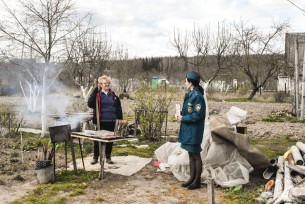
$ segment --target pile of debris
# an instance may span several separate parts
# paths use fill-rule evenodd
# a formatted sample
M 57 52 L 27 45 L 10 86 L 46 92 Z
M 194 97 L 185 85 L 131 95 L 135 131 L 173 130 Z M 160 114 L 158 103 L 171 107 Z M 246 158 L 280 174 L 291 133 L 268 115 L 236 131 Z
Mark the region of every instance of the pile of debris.
M 202 183 L 208 183 L 208 179 L 213 179 L 215 184 L 224 187 L 231 187 L 245 184 L 249 182 L 250 174 L 254 169 L 265 169 L 270 166 L 269 159 L 261 151 L 250 144 L 248 134 L 237 133 L 237 124 L 246 118 L 246 111 L 233 106 L 226 115 L 215 117 L 211 117 L 205 121 L 205 128 L 203 138 L 201 156 L 203 164 L 201 179 Z M 166 166 L 179 181 L 187 181 L 190 175 L 189 164 L 189 159 L 188 152 L 181 148 L 181 144 L 177 142 L 178 143 L 165 143 L 155 150 L 156 159 L 161 163 L 159 167 Z
M 261 193 L 260 197 L 256 199 L 256 203 L 266 203 L 270 204 L 285 203 L 305 203 L 305 168 L 304 164 L 305 156 L 305 144 L 299 141 L 295 145 L 291 146 L 289 150 L 282 156 L 278 156 L 277 158 L 270 161 L 271 166 L 266 169 L 263 174 L 265 179 L 270 179 L 265 186 L 265 191 Z

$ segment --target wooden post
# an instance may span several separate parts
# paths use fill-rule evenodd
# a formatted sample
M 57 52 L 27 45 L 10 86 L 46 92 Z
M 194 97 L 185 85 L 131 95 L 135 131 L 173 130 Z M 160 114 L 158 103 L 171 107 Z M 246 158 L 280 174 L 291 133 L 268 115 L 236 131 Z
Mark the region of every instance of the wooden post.
M 207 188 L 208 192 L 208 204 L 215 204 L 214 188 L 214 179 L 210 178 L 208 178 Z
M 135 126 L 134 130 L 135 128 L 134 132 L 134 136 L 136 139 L 137 133 L 136 132 L 138 125 L 138 111 L 136 108 L 135 113 L 135 123 L 134 126 Z

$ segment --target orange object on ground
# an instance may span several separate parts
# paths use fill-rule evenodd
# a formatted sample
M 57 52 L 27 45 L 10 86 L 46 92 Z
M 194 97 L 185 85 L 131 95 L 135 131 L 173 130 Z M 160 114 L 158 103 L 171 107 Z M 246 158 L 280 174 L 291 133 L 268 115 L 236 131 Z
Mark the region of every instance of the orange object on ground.
M 269 181 L 268 181 L 265 186 L 265 190 L 267 191 L 271 190 L 274 185 L 274 180 L 273 179 Z

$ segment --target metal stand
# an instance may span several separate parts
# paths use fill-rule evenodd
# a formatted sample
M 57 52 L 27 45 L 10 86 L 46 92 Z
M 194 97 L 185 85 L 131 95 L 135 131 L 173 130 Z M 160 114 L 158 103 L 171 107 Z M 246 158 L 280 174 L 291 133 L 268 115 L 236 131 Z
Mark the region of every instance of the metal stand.
M 98 142 L 99 146 L 100 162 L 101 170 L 100 168 L 99 179 L 100 180 L 104 179 L 104 169 L 105 155 L 106 143 L 102 142 Z

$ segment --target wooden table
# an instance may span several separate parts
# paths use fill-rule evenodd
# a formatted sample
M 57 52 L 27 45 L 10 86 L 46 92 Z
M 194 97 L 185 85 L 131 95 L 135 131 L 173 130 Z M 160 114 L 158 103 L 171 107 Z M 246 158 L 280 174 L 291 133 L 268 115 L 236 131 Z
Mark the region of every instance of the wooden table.
M 132 136 L 127 137 L 123 137 L 115 136 L 112 131 L 111 134 L 112 132 L 112 136 L 99 136 L 92 134 L 96 131 L 91 131 L 89 132 L 71 132 L 71 138 L 72 140 L 77 138 L 79 141 L 79 145 L 80 143 L 80 139 L 90 140 L 93 141 L 97 141 L 99 145 L 100 164 L 101 168 L 100 170 L 99 177 L 100 180 L 104 178 L 104 165 L 106 154 L 105 156 L 106 143 L 128 140 L 135 138 Z M 83 164 L 84 166 L 84 162 L 82 157 Z M 106 131 L 104 132 L 108 132 L 110 131 Z

